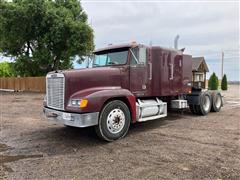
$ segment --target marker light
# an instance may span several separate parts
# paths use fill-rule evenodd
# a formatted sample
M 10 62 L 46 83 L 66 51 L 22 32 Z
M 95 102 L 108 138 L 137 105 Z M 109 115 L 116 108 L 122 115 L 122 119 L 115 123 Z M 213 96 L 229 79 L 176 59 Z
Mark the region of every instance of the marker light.
M 86 99 L 82 99 L 80 103 L 80 108 L 85 108 L 87 106 L 88 102 L 88 100 Z

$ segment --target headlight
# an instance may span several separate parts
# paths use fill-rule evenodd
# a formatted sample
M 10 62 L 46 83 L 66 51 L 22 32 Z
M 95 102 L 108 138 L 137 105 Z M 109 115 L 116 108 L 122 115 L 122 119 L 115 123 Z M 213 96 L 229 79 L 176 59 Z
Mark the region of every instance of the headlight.
M 72 99 L 69 104 L 71 106 L 83 108 L 87 106 L 88 102 L 88 100 L 86 99 Z
M 72 99 L 70 105 L 73 106 L 80 106 L 80 104 L 81 100 L 77 100 L 73 99 L 73 101 Z

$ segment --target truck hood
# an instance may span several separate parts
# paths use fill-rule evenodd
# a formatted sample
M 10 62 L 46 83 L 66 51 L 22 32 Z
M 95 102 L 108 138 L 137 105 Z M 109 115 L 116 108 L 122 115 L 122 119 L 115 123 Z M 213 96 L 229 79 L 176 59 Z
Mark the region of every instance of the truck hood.
M 101 87 L 105 89 L 105 88 L 110 87 L 108 88 L 115 87 L 121 87 L 121 83 L 120 70 L 118 67 L 99 67 L 95 68 L 90 68 L 75 70 L 71 70 L 65 71 L 63 72 L 65 77 L 65 99 L 67 99 L 75 93 L 84 90 L 93 88 L 97 88 L 101 89 Z

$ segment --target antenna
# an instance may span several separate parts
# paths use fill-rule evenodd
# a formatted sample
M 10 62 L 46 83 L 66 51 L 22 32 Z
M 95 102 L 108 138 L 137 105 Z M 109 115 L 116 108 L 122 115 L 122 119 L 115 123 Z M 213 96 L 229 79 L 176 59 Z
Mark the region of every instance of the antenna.
M 152 40 L 150 40 L 149 45 L 151 48 L 152 46 Z

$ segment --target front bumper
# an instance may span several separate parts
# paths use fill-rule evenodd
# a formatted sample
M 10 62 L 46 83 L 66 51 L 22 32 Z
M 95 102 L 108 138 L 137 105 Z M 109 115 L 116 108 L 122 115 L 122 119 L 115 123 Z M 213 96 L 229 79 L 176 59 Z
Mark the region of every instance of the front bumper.
M 43 110 L 45 117 L 50 120 L 61 123 L 68 126 L 80 127 L 84 127 L 93 126 L 98 124 L 98 118 L 99 112 L 89 113 L 80 114 L 76 113 L 72 113 L 64 112 L 56 110 L 51 109 L 46 107 L 44 107 Z

